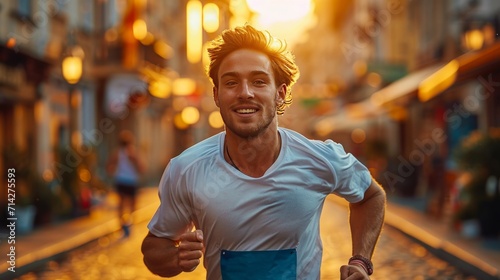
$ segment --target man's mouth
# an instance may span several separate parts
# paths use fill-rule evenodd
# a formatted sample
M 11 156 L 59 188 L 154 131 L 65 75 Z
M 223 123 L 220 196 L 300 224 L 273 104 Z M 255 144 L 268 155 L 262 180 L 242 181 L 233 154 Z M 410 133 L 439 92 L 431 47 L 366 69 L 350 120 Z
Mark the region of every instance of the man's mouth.
M 258 110 L 254 109 L 240 109 L 236 110 L 237 113 L 244 114 L 249 114 L 254 113 Z

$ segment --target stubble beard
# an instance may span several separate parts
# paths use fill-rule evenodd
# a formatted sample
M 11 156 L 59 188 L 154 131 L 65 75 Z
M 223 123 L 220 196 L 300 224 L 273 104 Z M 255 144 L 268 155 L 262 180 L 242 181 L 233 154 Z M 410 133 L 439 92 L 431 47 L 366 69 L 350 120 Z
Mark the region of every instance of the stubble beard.
M 251 126 L 245 125 L 237 125 L 232 122 L 226 122 L 226 130 L 230 130 L 234 134 L 241 138 L 248 140 L 252 139 L 257 138 L 263 134 L 270 126 L 275 118 L 277 118 L 276 111 L 276 106 L 269 114 L 264 116 L 264 119 L 260 121 L 256 124 Z

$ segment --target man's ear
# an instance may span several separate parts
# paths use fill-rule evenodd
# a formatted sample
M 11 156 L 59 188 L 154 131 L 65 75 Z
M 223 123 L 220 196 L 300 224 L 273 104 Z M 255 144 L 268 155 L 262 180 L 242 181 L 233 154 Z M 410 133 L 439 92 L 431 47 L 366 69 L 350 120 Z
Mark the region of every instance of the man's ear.
M 276 97 L 276 100 L 277 104 L 282 104 L 284 103 L 287 91 L 287 86 L 284 84 L 283 84 L 278 87 L 278 93 Z
M 214 101 L 217 107 L 221 107 L 219 105 L 218 92 L 216 87 L 215 86 L 211 89 L 213 90 L 213 95 Z

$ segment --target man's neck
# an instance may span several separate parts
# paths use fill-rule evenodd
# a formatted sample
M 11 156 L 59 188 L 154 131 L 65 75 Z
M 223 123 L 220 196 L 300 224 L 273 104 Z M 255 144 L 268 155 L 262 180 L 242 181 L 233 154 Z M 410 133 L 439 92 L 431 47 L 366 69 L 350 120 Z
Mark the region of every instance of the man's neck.
M 226 133 L 226 137 L 224 143 L 224 156 L 227 162 L 244 174 L 253 177 L 261 177 L 278 158 L 281 148 L 281 134 L 276 130 L 257 137 L 247 138 L 241 138 L 230 133 Z

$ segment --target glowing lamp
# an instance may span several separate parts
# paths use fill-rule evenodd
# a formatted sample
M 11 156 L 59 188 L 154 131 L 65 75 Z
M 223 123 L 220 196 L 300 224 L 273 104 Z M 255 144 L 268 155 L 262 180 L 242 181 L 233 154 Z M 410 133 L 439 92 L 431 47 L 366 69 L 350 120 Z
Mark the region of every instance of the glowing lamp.
M 187 3 L 186 10 L 186 16 L 187 32 L 186 36 L 187 50 L 187 58 L 189 62 L 194 64 L 199 62 L 201 60 L 202 50 L 203 31 L 202 28 L 202 2 L 195 0 L 191 0 Z
M 76 84 L 80 79 L 82 75 L 82 58 L 77 56 L 68 56 L 63 59 L 62 64 L 62 73 L 64 78 L 68 83 L 72 84 Z
M 211 33 L 215 32 L 218 30 L 219 26 L 219 8 L 216 4 L 212 3 L 207 3 L 203 8 L 203 27 L 206 32 Z

